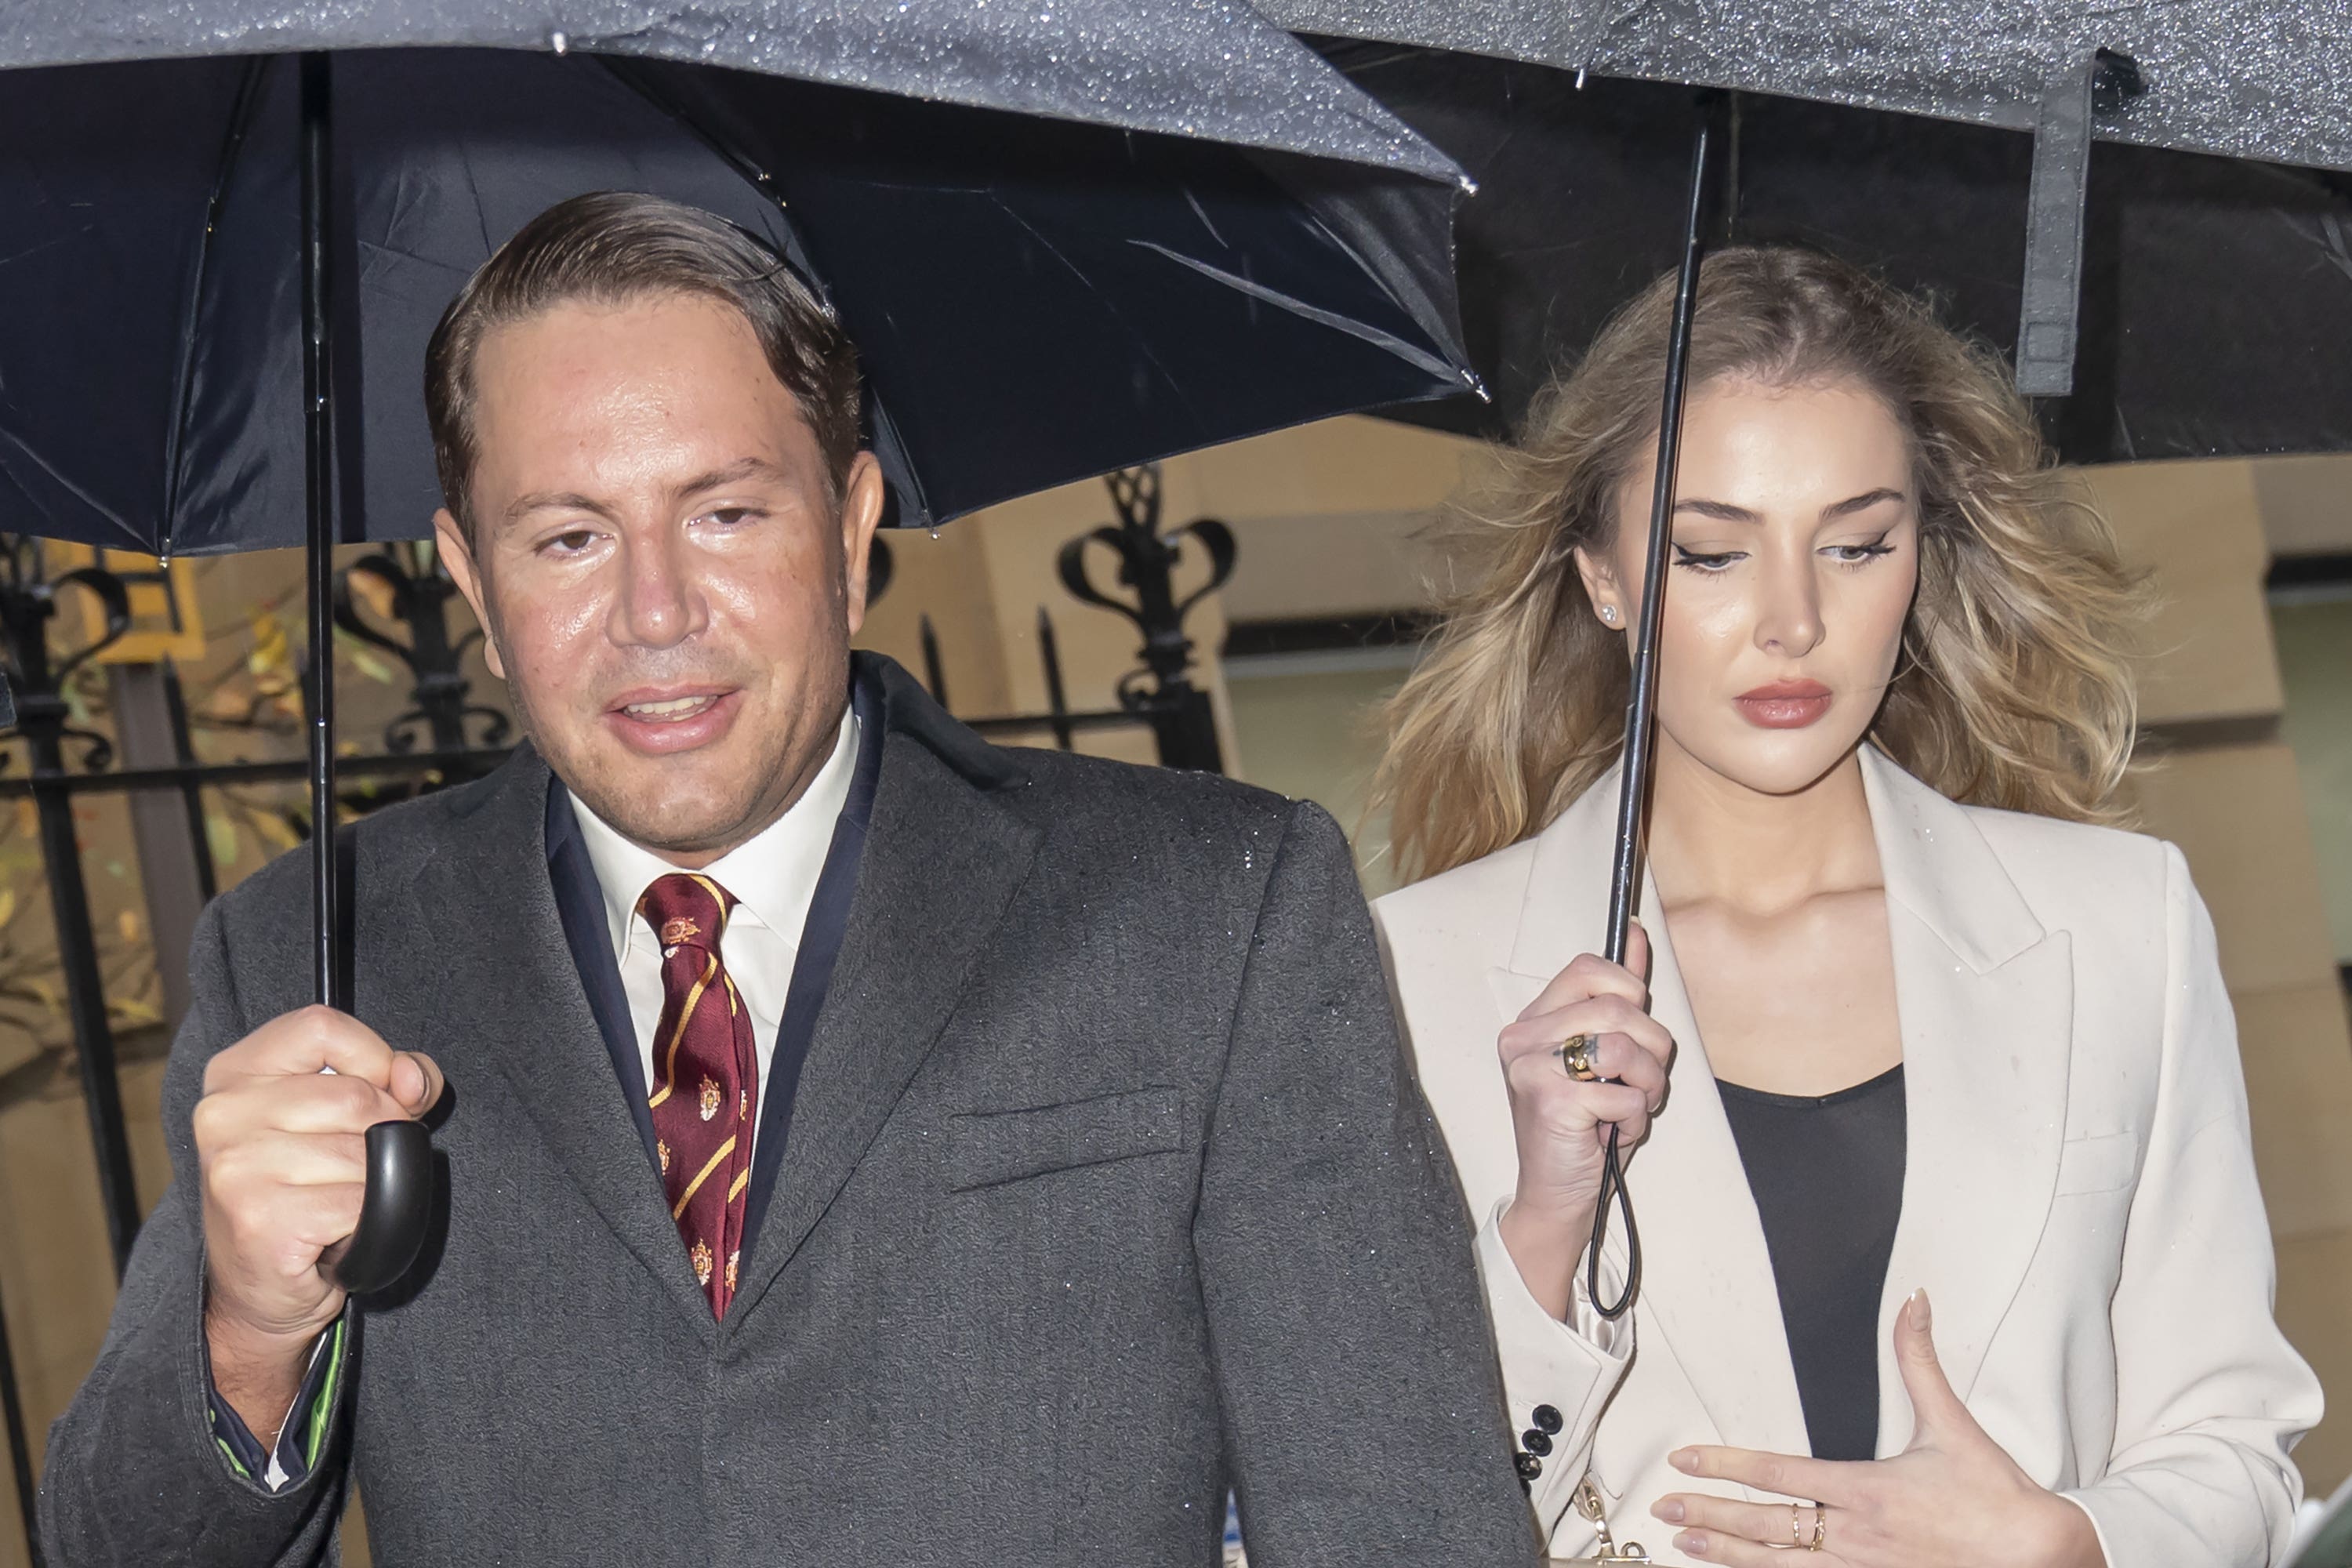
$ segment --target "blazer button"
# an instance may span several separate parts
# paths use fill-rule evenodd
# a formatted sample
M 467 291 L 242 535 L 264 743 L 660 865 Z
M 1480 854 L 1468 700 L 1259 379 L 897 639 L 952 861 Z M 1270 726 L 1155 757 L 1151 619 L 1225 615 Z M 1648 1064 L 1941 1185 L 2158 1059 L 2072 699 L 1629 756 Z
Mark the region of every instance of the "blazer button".
M 1550 1453 L 1553 1446 L 1550 1436 L 1541 1430 L 1531 1427 L 1522 1435 L 1522 1446 L 1528 1453 L 1536 1456 L 1546 1456 Z
M 1547 1404 L 1536 1406 L 1531 1414 L 1533 1425 L 1546 1434 L 1559 1434 L 1564 1424 L 1563 1417 L 1557 1408 Z
M 1515 1454 L 1515 1461 L 1518 1475 L 1523 1481 L 1530 1481 L 1540 1477 L 1542 1470 L 1541 1459 L 1531 1454 L 1521 1452 Z

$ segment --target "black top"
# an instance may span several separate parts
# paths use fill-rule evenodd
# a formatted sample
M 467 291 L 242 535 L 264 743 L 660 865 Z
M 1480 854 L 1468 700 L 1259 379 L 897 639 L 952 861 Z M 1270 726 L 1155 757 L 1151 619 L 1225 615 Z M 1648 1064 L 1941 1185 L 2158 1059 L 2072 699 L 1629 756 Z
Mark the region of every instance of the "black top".
M 1903 1068 L 1899 1064 L 1883 1075 L 1826 1097 L 1769 1093 L 1717 1080 L 1721 1098 L 1752 1189 L 1771 1259 L 1789 1346 L 1814 1457 L 1857 1461 L 1874 1458 L 1878 1426 L 1878 1311 L 1901 1205 L 1906 1132 Z

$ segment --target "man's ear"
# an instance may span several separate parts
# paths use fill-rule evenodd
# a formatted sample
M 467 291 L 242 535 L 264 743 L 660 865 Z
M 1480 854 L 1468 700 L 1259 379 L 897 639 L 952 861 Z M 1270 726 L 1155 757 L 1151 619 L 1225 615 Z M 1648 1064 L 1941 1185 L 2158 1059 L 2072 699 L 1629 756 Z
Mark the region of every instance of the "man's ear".
M 507 678 L 492 619 L 487 610 L 482 578 L 465 531 L 446 507 L 436 511 L 434 521 L 436 543 L 446 570 L 473 611 L 483 634 L 485 660 L 491 673 L 502 680 Z
M 887 502 L 887 487 L 877 460 L 872 452 L 858 453 L 844 487 L 841 512 L 842 542 L 844 551 L 846 633 L 853 637 L 862 629 L 867 600 L 867 564 L 872 541 Z

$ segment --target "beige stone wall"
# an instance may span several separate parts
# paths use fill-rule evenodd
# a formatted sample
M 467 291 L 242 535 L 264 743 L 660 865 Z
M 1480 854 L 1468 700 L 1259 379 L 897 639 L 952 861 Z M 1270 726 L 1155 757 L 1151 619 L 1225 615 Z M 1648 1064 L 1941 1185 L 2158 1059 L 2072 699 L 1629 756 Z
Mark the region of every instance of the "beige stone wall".
M 2238 461 L 2172 462 L 2091 470 L 2089 475 L 2129 558 L 2150 572 L 2164 600 L 2145 674 L 2143 720 L 2155 741 L 2134 786 L 2144 828 L 2179 844 L 2215 921 L 2225 979 L 2236 1010 L 2259 1168 L 2278 1253 L 2278 1315 L 2289 1337 L 2318 1371 L 2334 1408 L 2297 1453 L 2310 1489 L 2324 1495 L 2352 1472 L 2352 1416 L 2343 1406 L 2352 1385 L 2352 1044 L 2295 758 L 2278 738 L 2283 689 L 2262 582 L 2273 552 L 2265 516 L 2294 505 L 2277 532 L 2297 541 L 2320 526 L 2307 482 L 2311 463 L 2298 459 L 2286 485 L 2264 464 Z

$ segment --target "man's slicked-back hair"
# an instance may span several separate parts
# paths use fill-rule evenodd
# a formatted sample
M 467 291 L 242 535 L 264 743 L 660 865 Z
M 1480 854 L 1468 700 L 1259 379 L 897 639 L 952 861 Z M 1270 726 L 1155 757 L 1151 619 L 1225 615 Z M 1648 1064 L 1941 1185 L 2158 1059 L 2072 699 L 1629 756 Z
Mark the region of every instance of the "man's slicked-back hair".
M 488 332 L 571 301 L 615 306 L 662 294 L 700 295 L 731 306 L 747 319 L 777 380 L 793 395 L 823 455 L 833 499 L 838 502 L 860 446 L 860 385 L 855 348 L 808 282 L 762 241 L 706 211 L 644 194 L 607 192 L 577 196 L 553 205 L 525 225 L 478 269 L 446 310 L 428 342 L 425 369 L 426 411 L 444 500 L 469 541 L 477 537 L 469 490 L 478 455 L 475 436 L 475 363 Z

